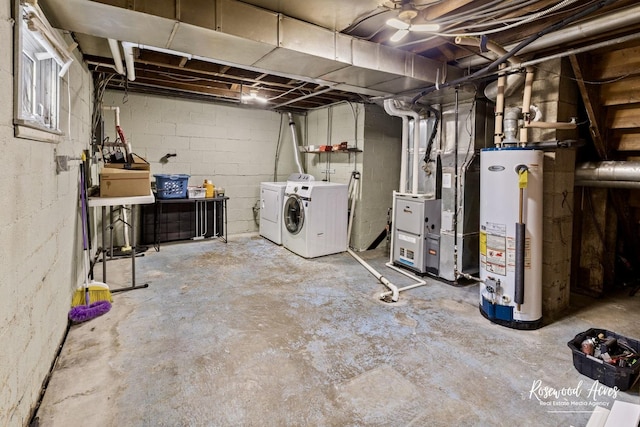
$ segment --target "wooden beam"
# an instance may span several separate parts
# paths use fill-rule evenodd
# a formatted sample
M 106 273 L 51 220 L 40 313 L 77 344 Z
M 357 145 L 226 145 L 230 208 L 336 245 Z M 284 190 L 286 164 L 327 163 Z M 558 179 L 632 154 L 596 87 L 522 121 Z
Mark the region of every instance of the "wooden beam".
M 602 105 L 609 106 L 613 106 L 634 103 L 640 103 L 640 76 L 634 76 L 610 83 L 602 85 L 600 92 L 600 97 Z
M 493 0 L 449 0 L 444 2 L 440 2 L 424 9 L 423 15 L 424 19 L 429 20 L 434 20 L 449 13 L 473 3 L 475 7 L 479 7 L 484 5 L 488 3 Z
M 609 129 L 640 129 L 640 106 L 632 104 L 630 105 L 611 107 L 607 109 L 607 117 L 606 124 Z
M 600 105 L 599 93 L 591 86 L 584 83 L 588 81 L 590 76 L 586 74 L 586 70 L 590 70 L 588 66 L 585 62 L 586 56 L 581 56 L 571 55 L 570 58 L 571 63 L 585 107 L 590 123 L 590 132 L 597 152 L 601 159 L 605 160 L 609 158 L 609 149 L 603 136 L 604 128 L 602 124 L 602 120 L 603 114 Z
M 617 151 L 630 152 L 640 152 L 640 132 L 632 132 L 614 131 L 612 135 L 612 144 L 616 147 Z
M 640 75 L 640 45 L 628 48 L 610 51 L 606 52 L 594 57 L 594 60 L 591 65 L 592 74 L 593 80 L 605 80 L 630 75 Z

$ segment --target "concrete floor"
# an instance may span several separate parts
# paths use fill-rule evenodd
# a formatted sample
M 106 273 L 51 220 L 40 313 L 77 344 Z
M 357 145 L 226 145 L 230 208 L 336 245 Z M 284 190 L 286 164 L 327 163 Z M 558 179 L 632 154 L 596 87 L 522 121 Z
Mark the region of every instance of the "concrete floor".
M 206 241 L 161 246 L 160 252 L 149 250 L 136 264 L 138 282 L 149 282 L 150 288 L 115 294 L 113 309 L 104 316 L 71 328 L 38 414 L 40 426 L 349 426 L 366 425 L 397 426 L 585 426 L 595 403 L 610 408 L 614 400 L 640 403 L 639 386 L 614 396 L 589 394 L 594 381 L 576 372 L 567 341 L 591 327 L 599 327 L 638 339 L 640 294 L 633 298 L 623 295 L 602 300 L 581 299 L 567 316 L 536 331 L 516 331 L 492 324 L 481 316 L 477 307 L 477 285 L 458 288 L 436 281 L 401 294 L 399 303 L 387 304 L 376 298 L 385 289 L 347 253 L 306 260 L 255 235 L 230 236 L 229 243 Z M 113 288 L 128 284 L 130 260 L 109 261 L 108 280 Z M 376 250 L 362 254 L 400 287 L 411 280 L 384 267 L 384 251 Z M 580 396 L 538 397 L 530 391 L 537 384 L 549 391 L 577 387 Z

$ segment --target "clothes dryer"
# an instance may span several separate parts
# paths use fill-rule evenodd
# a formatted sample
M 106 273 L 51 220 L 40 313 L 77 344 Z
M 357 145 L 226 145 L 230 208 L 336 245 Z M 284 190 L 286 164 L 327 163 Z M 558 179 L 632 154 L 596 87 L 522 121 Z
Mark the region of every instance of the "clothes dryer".
M 288 182 L 262 182 L 260 185 L 260 214 L 259 231 L 260 235 L 278 245 L 282 245 L 282 230 L 283 226 L 282 215 L 282 211 L 285 189 Z
M 306 258 L 312 258 L 346 251 L 347 247 L 348 199 L 348 186 L 344 184 L 315 181 L 307 175 L 290 176 L 286 186 L 283 210 L 283 221 L 282 238 L 283 246 L 295 253 Z

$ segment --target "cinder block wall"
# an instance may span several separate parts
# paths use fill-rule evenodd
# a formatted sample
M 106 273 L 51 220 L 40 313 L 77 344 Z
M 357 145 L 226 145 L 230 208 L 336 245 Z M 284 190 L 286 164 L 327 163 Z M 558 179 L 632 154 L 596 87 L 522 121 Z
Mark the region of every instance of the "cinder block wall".
M 306 140 L 302 145 L 332 145 L 345 141 L 350 145 L 356 145 L 363 152 L 355 154 L 335 153 L 305 154 L 307 172 L 315 176 L 317 180 L 327 179 L 333 182 L 349 183 L 352 172 L 356 169 L 361 175 L 357 197 L 351 241 L 351 245 L 356 251 L 365 250 L 385 228 L 388 208 L 392 207 L 392 192 L 398 188 L 399 179 L 401 140 L 401 120 L 387 115 L 382 108 L 376 105 L 352 104 L 335 105 L 310 112 L 307 118 Z
M 382 108 L 376 105 L 365 105 L 365 150 L 363 154 L 363 172 L 361 182 L 361 199 L 356 211 L 356 216 L 359 220 L 354 224 L 355 232 L 353 245 L 356 250 L 365 250 L 379 235 L 385 228 L 387 224 L 387 210 L 393 207 L 393 191 L 399 190 L 400 170 L 402 121 L 399 117 L 389 116 Z
M 363 105 L 354 103 L 350 104 L 343 103 L 315 110 L 308 113 L 305 134 L 305 138 L 301 141 L 301 145 L 333 145 L 346 141 L 349 146 L 354 146 L 363 151 L 364 139 L 364 127 L 365 113 Z M 350 178 L 353 171 L 362 171 L 362 153 L 307 153 L 303 154 L 306 165 L 306 171 L 317 179 L 340 183 L 349 183 Z
M 569 308 L 570 299 L 571 252 L 573 229 L 573 215 L 575 156 L 575 149 L 558 149 L 544 154 L 543 208 L 543 242 L 542 303 L 543 317 L 548 321 L 558 318 Z M 568 61 L 554 60 L 546 62 L 536 69 L 532 91 L 532 103 L 541 109 L 543 114 L 542 121 L 549 122 L 566 122 L 577 115 L 578 92 L 575 83 L 568 78 L 572 73 Z M 575 139 L 576 131 L 558 131 L 551 129 L 529 129 L 528 140 L 534 142 Z M 522 90 L 506 101 L 508 106 L 522 106 Z
M 190 174 L 189 185 L 202 185 L 204 179 L 211 179 L 215 186 L 224 188 L 228 200 L 228 234 L 232 234 L 257 231 L 252 209 L 259 198 L 259 183 L 263 181 L 273 181 L 278 137 L 280 133 L 278 174 L 277 180 L 283 181 L 294 169 L 291 135 L 286 114 L 283 119 L 281 133 L 279 129 L 281 122 L 280 114 L 270 111 L 228 106 L 185 99 L 136 94 L 128 94 L 125 99 L 124 92 L 106 91 L 102 105 L 119 107 L 121 124 L 127 139 L 132 145 L 133 151 L 147 159 L 151 165 L 151 174 Z M 114 117 L 112 112 L 105 111 L 106 134 L 113 140 Z M 164 164 L 159 161 L 166 153 L 177 154 Z
M 61 89 L 61 128 L 68 135 L 67 107 L 70 94 L 71 112 L 71 135 L 57 144 L 14 138 L 13 119 L 13 29 L 11 22 L 10 2 L 3 2 L 0 8 L 0 89 L 0 146 L 3 162 L 0 184 L 3 192 L 3 205 L 0 211 L 0 369 L 0 426 L 23 426 L 28 423 L 31 412 L 38 400 L 41 387 L 64 335 L 67 325 L 67 317 L 73 292 L 82 282 L 82 244 L 79 217 L 78 190 L 78 162 L 70 162 L 70 171 L 57 174 L 53 154 L 77 156 L 89 145 L 90 137 L 92 98 L 92 79 L 80 60 L 74 62 L 69 71 L 70 92 L 64 82 Z

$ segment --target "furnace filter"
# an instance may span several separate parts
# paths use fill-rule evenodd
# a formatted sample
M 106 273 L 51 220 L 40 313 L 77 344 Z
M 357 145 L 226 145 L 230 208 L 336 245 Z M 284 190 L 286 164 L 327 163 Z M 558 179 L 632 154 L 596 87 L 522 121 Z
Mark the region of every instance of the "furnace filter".
M 543 191 L 543 151 L 508 146 L 508 148 L 490 148 L 481 150 L 480 168 L 480 277 L 483 281 L 480 285 L 480 312 L 494 323 L 517 329 L 536 329 L 542 326 L 542 256 L 543 234 L 542 209 Z

